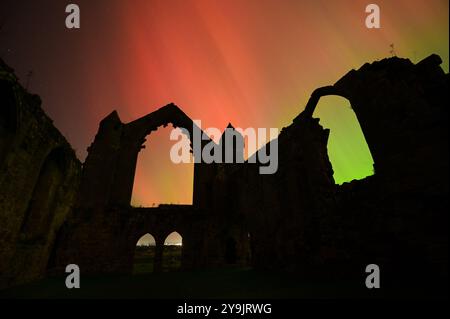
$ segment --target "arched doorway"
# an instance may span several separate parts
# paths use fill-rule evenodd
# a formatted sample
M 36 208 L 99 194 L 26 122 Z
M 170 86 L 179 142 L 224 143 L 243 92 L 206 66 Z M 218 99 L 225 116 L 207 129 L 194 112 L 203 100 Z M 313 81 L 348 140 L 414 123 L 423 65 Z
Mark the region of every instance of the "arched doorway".
M 174 231 L 167 236 L 164 242 L 163 254 L 162 261 L 162 271 L 173 271 L 181 269 L 182 255 L 182 236 L 178 232 Z
M 14 90 L 11 83 L 2 79 L 0 82 L 0 96 L 2 101 L 2 105 L 0 108 L 0 164 L 2 164 L 8 152 L 16 131 L 17 127 L 17 115 L 16 100 Z
M 192 204 L 193 185 L 194 175 L 194 165 L 192 160 L 190 163 L 175 163 L 170 159 L 171 148 L 177 142 L 169 140 L 173 128 L 172 124 L 166 127 L 160 127 L 147 136 L 144 149 L 139 152 L 135 172 L 131 202 L 131 205 L 137 207 L 154 207 L 160 204 Z M 189 145 L 189 139 L 183 134 L 179 134 L 183 137 L 183 141 Z M 180 130 L 179 128 L 174 130 Z
M 156 246 L 155 238 L 149 233 L 147 233 L 140 237 L 136 244 L 133 263 L 133 274 L 139 274 L 150 273 L 154 271 L 155 254 Z
M 335 95 L 327 95 L 320 98 L 314 113 L 314 117 L 320 118 L 320 124 L 325 128 L 331 129 L 327 147 L 328 151 L 328 155 L 334 171 L 334 179 L 337 185 L 354 180 L 358 180 L 374 174 L 373 159 L 369 148 L 358 120 L 349 101 L 343 97 Z
M 48 155 L 42 166 L 26 211 L 21 225 L 20 234 L 20 240 L 24 242 L 41 243 L 45 243 L 49 229 L 53 221 L 56 203 L 58 199 L 58 194 L 64 176 L 65 166 L 65 157 L 63 149 L 57 148 Z

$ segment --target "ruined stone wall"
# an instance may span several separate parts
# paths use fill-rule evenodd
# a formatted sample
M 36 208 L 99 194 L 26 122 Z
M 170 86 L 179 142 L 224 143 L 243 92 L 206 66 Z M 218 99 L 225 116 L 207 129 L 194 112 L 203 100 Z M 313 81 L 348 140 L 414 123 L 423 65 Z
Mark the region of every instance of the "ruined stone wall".
M 426 184 L 440 187 L 441 179 L 439 175 L 448 168 L 448 150 L 443 147 L 448 140 L 446 125 L 448 121 L 448 77 L 439 65 L 443 62 L 438 55 L 432 55 L 415 65 L 409 60 L 395 57 L 363 65 L 359 70 L 350 72 L 334 84 L 335 91 L 348 98 L 357 117 L 371 151 L 375 164 L 375 171 L 379 177 L 385 179 L 386 187 L 392 187 L 393 192 L 399 188 L 406 188 L 405 181 L 411 182 L 411 176 L 416 180 L 415 184 L 411 184 L 411 188 L 422 187 Z M 426 165 L 431 160 L 434 165 Z
M 365 263 L 372 262 L 384 266 L 385 275 L 408 278 L 412 273 L 417 280 L 430 281 L 434 276 L 448 277 L 448 163 L 448 101 L 449 78 L 440 67 L 441 59 L 435 54 L 416 64 L 396 57 L 365 65 L 358 70 L 350 72 L 333 86 L 350 100 L 370 148 L 375 162 L 375 176 L 340 187 L 338 196 L 339 206 L 337 213 L 345 226 L 339 245 L 349 253 L 349 262 Z
M 162 205 L 154 208 L 114 207 L 108 208 L 96 216 L 92 216 L 89 220 L 80 220 L 74 217 L 69 220 L 64 231 L 64 235 L 58 244 L 54 273 L 62 273 L 66 264 L 76 263 L 85 274 L 130 274 L 133 266 L 133 260 L 136 244 L 140 237 L 149 232 L 155 237 L 157 252 L 161 254 L 165 239 L 171 232 L 176 231 L 180 233 L 183 239 L 182 269 L 189 269 L 203 267 L 205 258 L 200 248 L 203 244 L 206 217 L 202 213 L 197 211 L 190 205 Z M 158 256 L 155 265 L 155 270 L 160 271 L 162 254 Z
M 333 86 L 322 88 L 314 92 L 305 110 L 279 135 L 279 171 L 273 175 L 258 175 L 257 165 L 247 165 L 236 174 L 235 196 L 251 232 L 253 265 L 263 268 L 284 268 L 302 270 L 314 270 L 322 275 L 353 276 L 364 271 L 365 264 L 376 263 L 384 269 L 387 276 L 407 278 L 412 272 L 423 281 L 432 276 L 448 277 L 448 110 L 448 77 L 439 66 L 441 59 L 435 55 L 415 65 L 406 59 L 392 58 L 364 65 L 361 69 L 351 71 Z M 340 186 L 334 184 L 326 149 L 328 133 L 312 117 L 314 108 L 321 96 L 332 94 L 343 96 L 350 100 L 375 161 L 375 176 Z
M 119 253 L 124 250 L 119 247 L 124 244 L 124 238 L 125 234 L 121 231 L 128 221 L 128 206 L 116 207 L 111 207 L 112 196 L 111 196 L 115 181 L 116 170 L 119 156 L 124 125 L 120 120 L 116 112 L 113 112 L 101 121 L 98 132 L 93 142 L 88 149 L 88 155 L 83 166 L 81 181 L 73 213 L 64 226 L 61 236 L 56 248 L 56 258 L 53 272 L 63 272 L 66 265 L 72 263 L 77 264 L 84 273 L 100 273 L 123 272 L 123 262 L 117 258 L 115 250 Z
M 210 184 L 208 197 L 203 199 L 211 202 L 206 211 L 206 229 L 204 233 L 204 244 L 201 248 L 202 254 L 205 255 L 204 267 L 214 267 L 228 265 L 238 265 L 245 266 L 249 264 L 250 243 L 248 235 L 249 231 L 242 214 L 237 208 L 237 199 L 235 186 L 236 180 L 234 173 L 239 170 L 245 164 L 230 164 L 223 163 L 219 164 L 210 164 L 210 168 L 209 172 L 213 174 L 209 178 Z M 197 183 L 202 183 L 201 179 L 194 182 Z
M 0 288 L 37 279 L 45 275 L 54 244 L 55 236 L 61 225 L 72 210 L 81 172 L 81 165 L 69 144 L 42 110 L 40 98 L 36 95 L 29 94 L 19 83 L 12 70 L 0 60 L 0 127 L 0 243 Z
M 440 67 L 440 58 L 433 55 L 417 64 L 396 57 L 372 63 L 350 72 L 333 85 L 316 90 L 302 113 L 271 142 L 257 153 L 271 151 L 271 145 L 278 143 L 278 171 L 272 175 L 260 175 L 259 164 L 195 164 L 193 205 L 187 208 L 132 208 L 130 203 L 137 156 L 148 135 L 160 126 L 170 123 L 188 129 L 192 137 L 192 121 L 175 105 L 171 104 L 128 124 L 122 123 L 115 111 L 103 120 L 83 166 L 83 172 L 72 149 L 41 109 L 39 98 L 25 92 L 7 67 L 2 64 L 0 71 L 1 112 L 0 124 L 0 271 L 3 285 L 40 278 L 49 268 L 60 273 L 68 263 L 77 263 L 84 273 L 130 273 L 136 240 L 147 232 L 154 234 L 160 254 L 162 243 L 170 231 L 179 230 L 183 237 L 183 267 L 187 269 L 219 266 L 233 264 L 244 266 L 250 263 L 257 268 L 303 271 L 323 277 L 327 275 L 345 278 L 362 273 L 366 264 L 375 263 L 387 271 L 387 276 L 396 276 L 406 268 L 443 278 L 448 277 L 448 94 L 448 77 Z M 375 162 L 375 176 L 336 186 L 327 152 L 328 133 L 313 116 L 314 108 L 322 95 L 341 95 L 349 100 L 359 121 Z
M 156 249 L 155 271 L 161 270 L 162 253 L 164 242 L 168 235 L 176 230 L 182 237 L 183 244 L 181 265 L 182 269 L 189 269 L 198 268 L 204 266 L 205 257 L 201 248 L 204 244 L 205 234 L 205 229 L 207 218 L 204 212 L 196 210 L 190 205 L 160 205 L 159 207 L 151 208 L 132 208 L 130 211 L 130 221 L 126 228 L 129 260 L 128 266 L 132 266 L 134 251 L 136 244 L 140 237 L 147 233 L 151 234 L 155 237 Z
M 272 175 L 259 175 L 259 164 L 246 164 L 239 170 L 235 172 L 234 193 L 237 209 L 243 217 L 250 237 L 252 263 L 256 268 L 275 269 L 295 269 L 301 267 L 308 267 L 319 263 L 314 258 L 319 255 L 319 250 L 333 250 L 332 244 L 327 237 L 332 217 L 331 211 L 333 203 L 334 184 L 331 166 L 327 154 L 327 142 L 329 132 L 321 127 L 316 119 L 305 118 L 282 130 L 277 140 L 279 151 L 279 164 L 277 172 Z M 271 142 L 258 152 L 266 152 L 266 148 L 270 149 Z
M 130 205 L 137 158 L 147 138 L 151 138 L 151 132 L 157 130 L 162 125 L 172 124 L 177 127 L 186 128 L 192 137 L 193 123 L 177 106 L 170 104 L 128 124 L 122 123 L 117 113 L 113 112 L 101 121 L 97 135 L 88 150 L 88 155 L 84 165 L 81 184 L 74 213 L 67 223 L 57 249 L 57 261 L 54 271 L 59 272 L 69 263 L 77 263 L 84 273 L 123 273 L 131 270 L 133 250 L 130 246 L 129 236 L 136 235 L 134 231 L 135 209 Z M 164 215 L 159 214 L 161 227 L 165 230 L 171 225 L 172 230 L 184 230 L 183 267 L 190 268 L 206 264 L 206 258 L 202 250 L 204 234 L 204 217 L 202 223 L 194 223 L 195 216 L 189 214 L 175 225 L 167 221 Z M 208 178 L 210 168 L 206 166 L 197 167 L 202 163 L 195 165 L 194 174 L 195 184 L 194 188 L 195 198 L 192 212 L 199 214 L 210 205 L 199 199 L 204 192 L 208 183 L 199 176 Z M 196 225 L 196 230 L 192 231 L 192 225 Z M 153 219 L 151 214 L 146 218 Z M 164 234 L 158 234 L 158 239 Z M 136 245 L 137 238 L 132 245 Z

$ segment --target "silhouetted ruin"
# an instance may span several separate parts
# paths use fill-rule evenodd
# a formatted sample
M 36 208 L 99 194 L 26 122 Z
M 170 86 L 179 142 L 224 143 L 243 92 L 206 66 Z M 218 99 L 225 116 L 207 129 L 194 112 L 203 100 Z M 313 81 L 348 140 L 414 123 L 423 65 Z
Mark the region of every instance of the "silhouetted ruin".
M 440 56 L 432 55 L 416 64 L 406 59 L 394 57 L 364 65 L 358 70 L 352 70 L 334 84 L 314 91 L 304 110 L 278 135 L 279 169 L 274 175 L 259 175 L 257 164 L 194 163 L 193 205 L 162 205 L 150 208 L 135 208 L 130 205 L 138 155 L 147 138 L 159 127 L 171 123 L 192 133 L 193 121 L 172 103 L 130 123 L 123 123 L 115 111 L 102 120 L 85 162 L 81 164 L 71 147 L 41 109 L 39 97 L 28 93 L 18 82 L 12 70 L 0 61 L 0 288 L 39 279 L 47 274 L 63 272 L 67 264 L 76 263 L 84 274 L 131 273 L 136 242 L 143 235 L 150 231 L 156 240 L 155 271 L 161 268 L 162 246 L 167 235 L 175 229 L 183 236 L 182 265 L 184 269 L 208 268 L 227 264 L 250 265 L 255 268 L 299 271 L 314 276 L 340 278 L 364 276 L 365 265 L 379 264 L 385 278 L 406 278 L 413 273 L 418 281 L 448 280 L 448 101 L 449 77 L 441 68 Z M 327 152 L 329 130 L 324 129 L 313 115 L 316 104 L 324 95 L 339 95 L 349 100 L 360 124 L 374 160 L 374 176 L 336 186 Z M 270 142 L 258 152 L 270 150 Z

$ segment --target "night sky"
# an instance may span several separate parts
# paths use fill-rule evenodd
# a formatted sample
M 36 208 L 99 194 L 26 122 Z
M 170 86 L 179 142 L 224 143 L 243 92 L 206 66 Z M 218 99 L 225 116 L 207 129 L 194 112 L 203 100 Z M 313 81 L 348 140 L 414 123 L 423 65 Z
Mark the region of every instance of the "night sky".
M 87 148 L 94 138 L 100 120 L 115 109 L 123 122 L 129 122 L 171 102 L 177 103 L 191 119 L 201 119 L 203 127 L 225 128 L 230 121 L 236 127 L 285 127 L 301 112 L 314 88 L 332 84 L 350 70 L 371 61 L 390 56 L 390 44 L 394 44 L 396 54 L 416 62 L 432 53 L 442 56 L 444 70 L 448 73 L 448 0 L 374 1 L 381 7 L 381 29 L 366 29 L 365 24 L 365 7 L 371 1 L 229 0 L 190 1 L 186 0 L 142 1 L 136 0 L 42 1 L 0 0 L 0 57 L 13 68 L 24 86 L 27 81 L 27 72 L 33 71 L 28 90 L 41 96 L 44 109 L 75 149 L 80 160 L 84 161 Z M 192 164 L 172 165 L 169 158 L 169 149 L 173 142 L 169 141 L 169 127 L 152 134 L 139 158 L 132 204 L 150 206 L 154 203 L 192 203 Z M 329 152 L 337 183 L 364 177 L 372 173 L 372 160 L 359 126 L 347 102 L 341 98 L 328 97 L 321 101 L 315 114 L 324 126 L 331 129 Z M 65 26 L 65 6 L 70 3 L 78 4 L 81 11 L 81 28 L 69 30 Z

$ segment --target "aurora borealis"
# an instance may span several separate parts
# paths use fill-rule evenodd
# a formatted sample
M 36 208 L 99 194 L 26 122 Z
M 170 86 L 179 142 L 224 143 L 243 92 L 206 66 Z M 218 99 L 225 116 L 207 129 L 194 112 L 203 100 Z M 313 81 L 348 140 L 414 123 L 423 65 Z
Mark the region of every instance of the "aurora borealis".
M 73 146 L 82 161 L 86 155 L 86 149 L 93 140 L 101 119 L 116 109 L 123 122 L 129 122 L 173 101 L 191 118 L 201 120 L 204 127 L 225 128 L 230 121 L 236 127 L 285 127 L 303 109 L 312 91 L 317 87 L 332 84 L 350 70 L 369 62 L 391 56 L 390 44 L 394 44 L 396 54 L 416 62 L 432 53 L 442 56 L 444 70 L 448 73 L 448 0 L 375 1 L 381 8 L 381 29 L 367 29 L 364 23 L 366 6 L 371 1 L 230 0 L 226 1 L 206 0 L 201 1 L 179 0 L 151 1 L 140 0 L 122 1 L 118 0 L 98 1 L 74 1 L 81 9 L 81 29 L 68 31 L 64 24 L 66 2 L 44 1 L 3 1 L 1 7 L 0 56 L 16 70 L 24 85 L 29 69 L 34 71 L 28 88 L 42 97 L 44 109 Z M 139 158 L 132 204 L 150 206 L 154 203 L 190 203 L 192 194 L 192 164 L 174 165 L 169 160 L 169 127 L 151 134 Z M 319 103 L 315 116 L 321 118 L 322 125 L 331 129 L 329 152 L 337 184 L 371 174 L 371 158 L 358 124 L 345 100 L 328 96 Z

